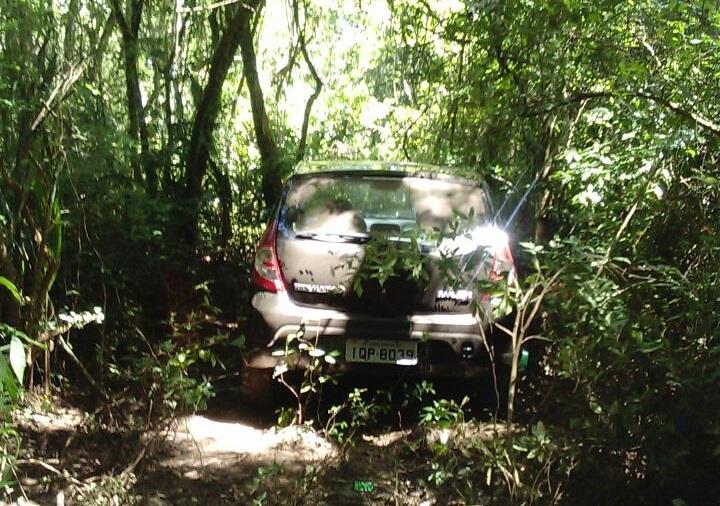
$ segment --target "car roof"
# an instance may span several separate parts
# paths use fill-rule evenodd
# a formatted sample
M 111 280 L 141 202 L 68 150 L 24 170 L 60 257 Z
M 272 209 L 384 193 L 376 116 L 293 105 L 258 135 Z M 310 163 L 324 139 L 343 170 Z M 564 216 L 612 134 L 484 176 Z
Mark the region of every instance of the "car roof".
M 366 160 L 320 160 L 318 161 L 305 161 L 298 163 L 294 171 L 295 177 L 302 177 L 321 174 L 326 175 L 360 175 L 370 173 L 374 175 L 392 176 L 396 177 L 411 176 L 432 179 L 449 180 L 467 184 L 480 185 L 484 184 L 484 179 L 473 174 L 472 177 L 466 177 L 470 172 L 466 169 L 452 167 L 410 162 L 382 161 Z

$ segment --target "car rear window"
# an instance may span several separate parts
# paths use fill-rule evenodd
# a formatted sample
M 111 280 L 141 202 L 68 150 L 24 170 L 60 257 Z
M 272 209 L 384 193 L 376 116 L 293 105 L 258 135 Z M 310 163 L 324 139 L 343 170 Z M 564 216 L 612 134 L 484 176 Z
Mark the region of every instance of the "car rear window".
M 298 234 L 400 235 L 418 229 L 429 231 L 435 229 L 446 230 L 450 224 L 460 216 L 471 216 L 472 225 L 478 225 L 487 220 L 488 206 L 484 189 L 471 183 L 427 178 L 353 174 L 353 175 L 314 176 L 291 180 L 280 216 L 280 229 L 283 234 L 291 237 Z

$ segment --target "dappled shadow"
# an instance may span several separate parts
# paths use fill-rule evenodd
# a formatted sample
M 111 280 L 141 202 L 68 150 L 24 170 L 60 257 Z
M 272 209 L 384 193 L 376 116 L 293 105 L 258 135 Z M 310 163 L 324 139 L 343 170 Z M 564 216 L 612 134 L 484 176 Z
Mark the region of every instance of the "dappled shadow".
M 270 452 L 255 455 L 224 453 L 221 459 L 206 459 L 202 462 L 156 461 L 146 468 L 135 490 L 142 498 L 144 504 L 167 505 L 214 504 L 251 504 L 255 499 L 266 505 L 308 504 L 319 505 L 365 505 L 398 504 L 404 505 L 441 504 L 430 489 L 425 485 L 428 472 L 425 455 L 412 450 L 411 439 L 418 436 L 409 431 L 389 433 L 386 437 L 359 437 L 355 447 L 350 448 L 344 459 L 332 458 L 308 460 L 295 450 L 285 453 L 285 460 Z M 355 490 L 359 482 L 371 487 L 365 491 Z
M 54 467 L 59 473 L 52 473 L 37 463 L 23 463 L 19 469 L 19 478 L 28 496 L 39 504 L 55 504 L 57 492 L 64 491 L 69 500 L 78 495 L 72 484 L 100 483 L 100 476 L 119 476 L 152 439 L 147 455 L 133 470 L 135 483 L 126 490 L 140 504 L 161 505 L 212 504 L 251 504 L 255 499 L 270 505 L 300 504 L 359 505 L 399 504 L 405 505 L 442 504 L 437 487 L 429 485 L 432 437 L 444 444 L 457 438 L 478 440 L 493 437 L 491 425 L 481 421 L 472 421 L 446 433 L 427 431 L 416 423 L 421 404 L 403 404 L 401 381 L 384 378 L 346 378 L 332 388 L 326 389 L 319 403 L 306 411 L 314 427 L 325 427 L 329 406 L 341 404 L 355 388 L 365 389 L 369 403 L 387 403 L 384 410 L 378 411 L 354 433 L 353 445 L 343 447 L 330 440 L 324 431 L 305 426 L 271 427 L 276 414 L 271 407 L 259 408 L 244 404 L 235 388 L 221 388 L 204 413 L 178 419 L 170 431 L 157 435 L 112 432 L 88 423 L 80 415 L 63 418 L 41 415 L 22 426 L 26 460 L 36 458 Z M 359 484 L 370 488 L 357 490 Z M 439 384 L 438 393 L 446 391 Z
M 340 458 L 336 446 L 308 427 L 268 428 L 257 428 L 239 420 L 247 417 L 247 406 L 237 404 L 223 412 L 218 405 L 213 407 L 214 419 L 204 415 L 193 415 L 179 420 L 174 431 L 167 435 L 165 451 L 148 463 L 136 487 L 136 492 L 142 496 L 142 504 L 250 504 L 254 498 L 264 497 L 263 504 L 303 504 L 307 504 L 301 496 L 309 491 L 302 487 L 318 473 L 336 465 Z M 293 501 L 288 501 L 288 497 L 295 497 Z
M 149 469 L 136 489 L 144 504 L 165 505 L 192 505 L 201 504 L 224 505 L 252 504 L 254 499 L 265 505 L 342 505 L 419 504 L 429 496 L 426 492 L 417 492 L 411 495 L 403 495 L 403 486 L 396 487 L 394 469 L 372 468 L 372 475 L 368 474 L 368 460 L 358 462 L 362 470 L 354 466 L 319 466 L 311 468 L 294 468 L 286 465 L 275 467 L 270 463 L 263 466 L 261 472 L 257 462 L 239 461 L 225 465 L 204 467 L 200 472 L 193 468 L 176 468 L 158 467 Z M 353 482 L 359 478 L 372 483 L 374 487 L 373 492 L 365 493 L 353 490 Z M 390 500 L 397 495 L 397 501 Z
M 344 404 L 355 389 L 363 391 L 363 397 L 368 403 L 381 404 L 383 408 L 377 418 L 367 422 L 370 430 L 401 430 L 417 422 L 421 406 L 430 402 L 432 398 L 448 399 L 460 403 L 467 396 L 466 413 L 467 418 L 486 422 L 498 414 L 497 401 L 492 376 L 469 380 L 460 378 L 428 380 L 415 376 L 409 368 L 405 374 L 382 375 L 373 369 L 374 374 L 333 374 L 332 380 L 323 385 L 318 395 L 311 396 L 311 402 L 305 408 L 305 417 L 317 427 L 323 427 L 331 407 Z M 270 429 L 277 423 L 279 410 L 283 408 L 296 408 L 296 401 L 285 387 L 277 382 L 273 392 L 273 398 L 263 405 L 252 404 L 245 400 L 238 380 L 215 383 L 215 396 L 209 400 L 207 409 L 199 414 L 217 422 L 239 423 L 257 429 Z M 432 386 L 436 393 L 421 400 L 413 390 L 423 381 Z M 300 379 L 288 374 L 288 382 L 299 384 Z
M 256 429 L 268 429 L 273 426 L 276 421 L 275 407 L 269 404 L 264 406 L 252 405 L 244 399 L 238 375 L 229 380 L 214 383 L 215 395 L 207 403 L 207 408 L 201 412 L 203 416 L 215 421 L 241 423 Z
M 145 446 L 140 433 L 127 431 L 119 432 L 79 424 L 75 426 L 54 429 L 49 425 L 38 426 L 31 424 L 26 424 L 19 427 L 22 440 L 22 454 L 17 465 L 17 478 L 24 494 L 41 504 L 55 504 L 58 492 L 67 491 L 70 484 L 105 475 L 117 475 L 127 468 Z

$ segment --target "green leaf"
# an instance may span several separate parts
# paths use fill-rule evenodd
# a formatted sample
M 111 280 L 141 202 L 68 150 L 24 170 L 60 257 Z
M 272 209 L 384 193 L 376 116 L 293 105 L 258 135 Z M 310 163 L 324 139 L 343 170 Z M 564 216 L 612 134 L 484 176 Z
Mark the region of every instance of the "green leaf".
M 25 367 L 26 365 L 25 348 L 21 340 L 17 336 L 13 336 L 10 342 L 9 358 L 12 369 L 18 379 L 19 383 L 23 382 Z
M 21 331 L 9 325 L 0 322 L 0 336 L 11 337 L 16 337 L 27 343 L 37 347 L 41 349 L 46 349 L 46 344 L 40 342 L 31 338 Z
M 22 295 L 14 283 L 13 283 L 8 279 L 6 277 L 0 276 L 0 285 L 6 288 L 11 294 L 18 304 L 23 304 L 23 300 Z
M 12 400 L 17 399 L 18 395 L 18 385 L 17 381 L 11 372 L 11 371 L 4 354 L 0 353 L 0 391 L 5 391 Z
M 529 242 L 519 242 L 518 244 L 529 253 L 533 255 L 537 254 L 543 250 L 543 246 L 534 244 L 535 243 Z

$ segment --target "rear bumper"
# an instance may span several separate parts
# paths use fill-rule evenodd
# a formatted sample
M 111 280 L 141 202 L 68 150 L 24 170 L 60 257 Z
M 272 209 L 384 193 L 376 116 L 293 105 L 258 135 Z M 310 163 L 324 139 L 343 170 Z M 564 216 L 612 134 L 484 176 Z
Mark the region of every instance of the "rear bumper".
M 473 377 L 488 374 L 490 361 L 486 349 L 485 337 L 487 326 L 471 314 L 448 313 L 407 315 L 398 317 L 377 317 L 347 313 L 338 310 L 310 308 L 295 304 L 286 293 L 257 292 L 251 299 L 252 312 L 247 334 L 249 349 L 246 358 L 248 366 L 256 368 L 271 368 L 285 358 L 273 354 L 284 350 L 287 336 L 298 331 L 303 323 L 306 339 L 317 340 L 318 346 L 328 352 L 334 350 L 339 352 L 339 361 L 331 368 L 340 373 L 350 373 L 439 377 Z M 403 340 L 413 340 L 418 342 L 418 366 L 402 366 L 345 362 L 345 338 Z M 304 367 L 302 360 L 294 365 Z

